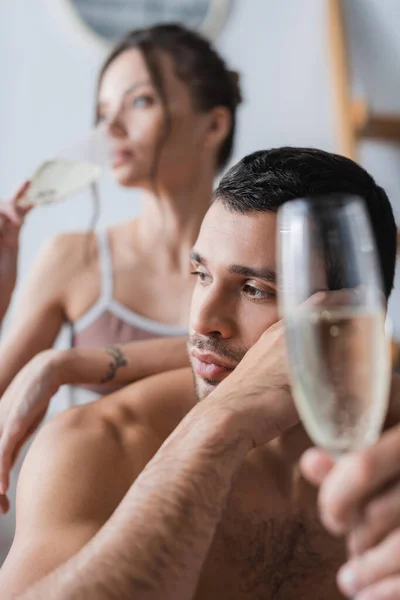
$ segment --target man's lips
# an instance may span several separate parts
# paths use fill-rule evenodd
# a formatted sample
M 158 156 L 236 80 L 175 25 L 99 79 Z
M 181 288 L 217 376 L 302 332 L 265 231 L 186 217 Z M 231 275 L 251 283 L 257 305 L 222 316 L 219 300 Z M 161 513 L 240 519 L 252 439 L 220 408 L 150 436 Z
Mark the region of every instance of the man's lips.
M 215 354 L 209 353 L 203 353 L 195 348 L 191 350 L 192 360 L 192 366 L 195 373 L 201 377 L 207 379 L 219 381 L 225 378 L 236 366 L 236 364 L 229 363 L 222 358 Z

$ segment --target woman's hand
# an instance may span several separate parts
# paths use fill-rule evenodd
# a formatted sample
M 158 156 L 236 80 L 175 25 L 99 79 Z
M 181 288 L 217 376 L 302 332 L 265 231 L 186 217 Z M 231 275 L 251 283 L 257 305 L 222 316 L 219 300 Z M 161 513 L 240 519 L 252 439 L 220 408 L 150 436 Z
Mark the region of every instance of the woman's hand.
M 22 208 L 18 204 L 25 194 L 29 186 L 29 182 L 25 182 L 19 189 L 10 201 L 4 201 L 0 202 L 0 280 L 10 279 L 15 281 L 16 277 L 16 268 L 18 256 L 19 244 L 19 234 L 25 218 L 31 207 L 26 207 Z
M 45 415 L 52 397 L 58 390 L 62 383 L 58 375 L 59 371 L 56 367 L 59 350 L 47 350 L 36 355 L 16 376 L 4 394 L 0 402 L 0 494 L 5 495 L 9 485 L 9 474 L 21 448 L 30 436 L 38 427 Z M 6 512 L 8 508 L 6 499 L 0 497 L 0 511 Z

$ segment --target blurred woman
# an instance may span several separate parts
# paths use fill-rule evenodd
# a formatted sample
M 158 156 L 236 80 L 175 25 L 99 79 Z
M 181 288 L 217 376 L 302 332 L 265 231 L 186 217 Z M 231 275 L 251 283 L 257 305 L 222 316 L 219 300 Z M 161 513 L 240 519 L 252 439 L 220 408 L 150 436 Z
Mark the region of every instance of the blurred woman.
M 232 152 L 235 127 L 235 112 L 241 97 L 237 79 L 207 40 L 178 25 L 161 25 L 129 33 L 114 50 L 101 70 L 98 83 L 96 117 L 106 127 L 113 151 L 113 175 L 121 186 L 143 189 L 144 209 L 139 217 L 98 233 L 71 233 L 60 235 L 46 244 L 32 270 L 9 333 L 0 348 L 0 396 L 4 393 L 15 376 L 34 356 L 51 347 L 65 321 L 71 325 L 73 347 L 97 346 L 156 339 L 154 344 L 138 344 L 137 362 L 146 366 L 146 375 L 159 370 L 177 368 L 186 364 L 185 338 L 188 321 L 189 302 L 194 282 L 190 275 L 188 256 L 210 201 L 214 177 L 226 164 Z M 3 279 L 2 317 L 8 304 L 15 283 L 18 248 L 18 232 L 25 215 L 16 208 L 17 197 L 6 207 L 2 206 L 2 237 L 12 236 L 5 266 L 0 268 Z M 110 349 L 109 372 L 104 376 L 103 385 L 111 381 L 116 370 L 125 364 L 123 358 Z M 0 444 L 4 442 L 8 405 L 0 401 Z M 71 402 L 78 403 L 97 397 L 93 395 Z M 95 393 L 103 393 L 108 388 L 101 385 Z M 13 454 L 9 466 L 16 460 Z M 139 371 L 137 378 L 145 375 Z

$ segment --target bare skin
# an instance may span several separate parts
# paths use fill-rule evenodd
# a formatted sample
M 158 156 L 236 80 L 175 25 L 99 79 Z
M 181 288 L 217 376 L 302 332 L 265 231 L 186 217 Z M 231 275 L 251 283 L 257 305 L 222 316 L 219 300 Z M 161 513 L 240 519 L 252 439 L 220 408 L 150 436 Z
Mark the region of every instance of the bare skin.
M 204 113 L 196 111 L 187 85 L 176 76 L 173 63 L 168 56 L 161 55 L 172 130 L 162 148 L 157 171 L 157 195 L 152 178 L 154 158 L 163 130 L 163 108 L 139 50 L 131 49 L 120 55 L 108 68 L 102 80 L 99 93 L 99 116 L 107 128 L 117 157 L 123 154 L 122 159 L 114 164 L 113 172 L 118 183 L 126 187 L 138 187 L 144 190 L 144 211 L 138 219 L 110 228 L 110 241 L 114 272 L 115 297 L 120 303 L 144 316 L 168 324 L 187 324 L 193 282 L 190 277 L 187 255 L 196 238 L 202 220 L 209 205 L 216 168 L 216 153 L 231 126 L 227 109 L 219 107 Z M 99 267 L 95 238 L 84 233 L 62 234 L 44 247 L 36 263 L 16 311 L 17 317 L 1 348 L 0 375 L 0 395 L 4 392 L 18 371 L 37 353 L 51 347 L 63 323 L 76 321 L 98 299 L 100 292 Z
M 192 375 L 188 369 L 152 377 L 128 387 L 109 398 L 105 397 L 93 406 L 73 409 L 44 427 L 28 456 L 21 473 L 17 501 L 17 532 L 13 546 L 1 572 L 0 591 L 19 593 L 66 561 L 87 543 L 110 517 L 144 467 L 195 402 Z M 220 524 L 216 530 L 197 588 L 196 600 L 216 600 L 224 596 L 235 600 L 309 598 L 309 591 L 313 589 L 313 598 L 335 600 L 342 597 L 336 588 L 335 575 L 345 560 L 344 544 L 328 535 L 318 521 L 314 491 L 300 477 L 298 459 L 309 443 L 302 427 L 296 426 L 268 444 L 249 453 L 238 473 Z M 35 498 L 28 502 L 35 487 Z
M 218 106 L 200 113 L 195 107 L 189 88 L 175 73 L 175 66 L 169 56 L 160 54 L 170 121 L 169 135 L 163 143 L 157 164 L 157 177 L 153 177 L 154 163 L 164 132 L 164 110 L 159 96 L 151 81 L 143 57 L 137 49 L 130 49 L 118 56 L 106 70 L 100 85 L 98 114 L 108 131 L 115 154 L 113 173 L 118 183 L 125 187 L 142 188 L 145 209 L 137 219 L 110 228 L 109 233 L 114 279 L 114 297 L 121 304 L 143 316 L 167 324 L 188 325 L 190 300 L 194 283 L 187 258 L 210 202 L 213 182 L 217 169 L 217 154 L 232 125 L 228 108 Z M 60 235 L 45 245 L 36 261 L 16 312 L 16 317 L 2 343 L 0 351 L 0 397 L 4 394 L 15 377 L 31 359 L 51 348 L 63 324 L 76 321 L 96 302 L 100 294 L 100 278 L 97 243 L 94 234 L 72 233 Z M 179 368 L 188 364 L 184 355 L 185 340 L 181 340 L 179 352 L 171 352 L 171 339 L 162 339 L 137 348 L 133 342 L 128 361 L 135 366 L 140 362 L 147 365 L 145 372 L 134 372 L 130 382 L 157 371 L 154 348 L 163 347 L 172 360 L 166 368 Z M 6 424 L 12 405 L 0 403 L 0 442 L 3 448 L 8 442 L 10 431 Z M 15 449 L 2 460 L 1 494 L 7 492 L 9 469 L 15 459 Z M 7 499 L 0 496 L 0 510 L 7 510 Z M 20 225 L 20 220 L 14 225 L 14 237 L 16 241 Z M 104 384 L 104 394 L 109 388 L 110 376 Z M 19 442 L 25 440 L 26 428 Z M 104 361 L 111 362 L 105 352 Z M 4 301 L 6 309 L 10 295 Z M 18 257 L 15 245 L 13 256 Z
M 18 265 L 18 257 L 19 235 L 26 215 L 29 211 L 29 207 L 24 209 L 19 207 L 18 203 L 30 185 L 26 182 L 19 188 L 9 202 L 0 201 L 0 284 L 2 292 L 0 300 L 0 325 L 6 313 L 15 287 L 17 277 Z
M 34 445 L 23 468 L 18 494 L 17 532 L 13 548 L 3 568 L 1 586 L 18 594 L 39 580 L 38 587 L 27 592 L 27 598 L 39 598 L 49 590 L 60 589 L 60 598 L 169 598 L 211 600 L 227 597 L 237 600 L 309 598 L 335 600 L 342 597 L 336 587 L 335 574 L 345 559 L 344 543 L 330 537 L 319 523 L 314 492 L 299 475 L 299 459 L 310 442 L 299 424 L 288 389 L 282 324 L 277 319 L 274 234 L 276 216 L 270 213 L 245 216 L 229 212 L 217 201 L 209 210 L 192 253 L 192 263 L 198 280 L 192 302 L 189 352 L 199 401 L 195 404 L 192 374 L 186 370 L 158 375 L 136 383 L 93 406 L 71 411 L 47 426 Z M 116 575 L 109 587 L 100 580 L 108 569 Z M 40 482 L 34 502 L 27 500 L 34 482 Z
M 136 517 L 130 507 L 126 527 L 119 527 L 113 519 L 118 505 L 123 508 L 138 476 L 166 438 L 188 413 L 194 414 L 196 402 L 191 371 L 184 369 L 155 376 L 131 385 L 113 395 L 111 403 L 106 396 L 94 405 L 74 409 L 58 417 L 44 427 L 30 452 L 24 465 L 18 490 L 17 533 L 11 552 L 0 574 L 0 590 L 5 597 L 12 592 L 18 594 L 76 555 L 93 537 L 100 551 L 106 548 L 95 535 L 108 520 L 111 527 L 111 537 L 115 548 L 126 543 L 128 522 Z M 335 578 L 339 568 L 347 559 L 344 543 L 328 534 L 319 521 L 315 492 L 299 474 L 299 457 L 311 443 L 287 406 L 287 393 L 281 389 L 272 402 L 284 405 L 282 412 L 278 407 L 273 416 L 278 428 L 270 434 L 272 441 L 248 452 L 235 476 L 221 520 L 215 528 L 194 595 L 175 596 L 181 599 L 212 600 L 227 597 L 237 600 L 309 598 L 312 589 L 314 599 L 325 598 L 335 600 L 343 597 L 336 589 Z M 113 591 L 120 599 L 132 597 L 132 589 L 124 584 L 108 593 L 101 584 L 91 596 L 84 584 L 85 566 L 91 562 L 86 557 L 77 564 L 71 561 L 67 579 L 60 577 L 61 587 L 57 589 L 58 579 L 50 579 L 49 587 L 27 590 L 26 600 L 41 599 L 47 590 L 59 589 L 59 598 L 114 598 Z M 342 484 L 334 488 L 340 500 L 333 505 L 337 512 L 373 489 L 375 480 L 366 481 L 365 489 L 357 490 L 357 474 L 368 458 L 360 455 L 354 463 L 351 486 Z M 385 568 L 368 569 L 369 581 L 387 576 L 394 562 L 387 555 L 391 545 L 382 543 L 377 549 L 383 556 Z M 132 581 L 148 577 L 145 567 L 131 553 L 128 573 Z M 398 444 L 398 435 L 386 434 L 379 445 L 383 451 L 392 443 L 393 459 L 388 470 L 395 468 Z M 314 483 L 326 476 L 332 465 L 306 468 L 303 458 L 303 468 Z M 393 387 L 388 426 L 398 419 L 399 385 Z M 270 365 L 265 362 L 257 389 L 262 397 L 265 377 Z M 69 582 L 75 572 L 80 574 L 82 584 L 71 590 Z M 276 351 L 282 339 L 278 336 L 272 344 Z M 112 573 L 118 564 L 105 563 Z M 161 597 L 156 581 L 154 598 Z M 387 478 L 388 474 L 381 468 L 379 478 Z M 261 357 L 272 351 L 270 342 Z M 222 399 L 214 394 L 213 403 L 218 404 Z M 167 499 L 161 488 L 161 504 Z M 235 382 L 234 388 L 242 394 L 243 390 Z M 158 523 L 150 521 L 148 526 L 156 528 Z M 251 396 L 245 399 L 245 404 L 251 404 Z M 195 409 L 203 409 L 201 401 Z M 32 487 L 36 492 L 32 501 Z

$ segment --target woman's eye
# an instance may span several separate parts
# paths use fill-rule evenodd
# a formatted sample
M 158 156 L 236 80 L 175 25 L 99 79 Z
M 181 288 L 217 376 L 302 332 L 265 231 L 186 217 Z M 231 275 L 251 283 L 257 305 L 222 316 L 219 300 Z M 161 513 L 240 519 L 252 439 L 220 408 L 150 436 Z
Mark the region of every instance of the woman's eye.
M 136 108 L 142 108 L 150 106 L 153 102 L 152 98 L 150 96 L 146 96 L 142 95 L 144 96 L 138 96 L 132 100 L 132 105 Z
M 98 114 L 97 120 L 97 124 L 103 123 L 105 122 L 107 118 L 106 115 L 102 114 L 100 114 L 99 116 Z

